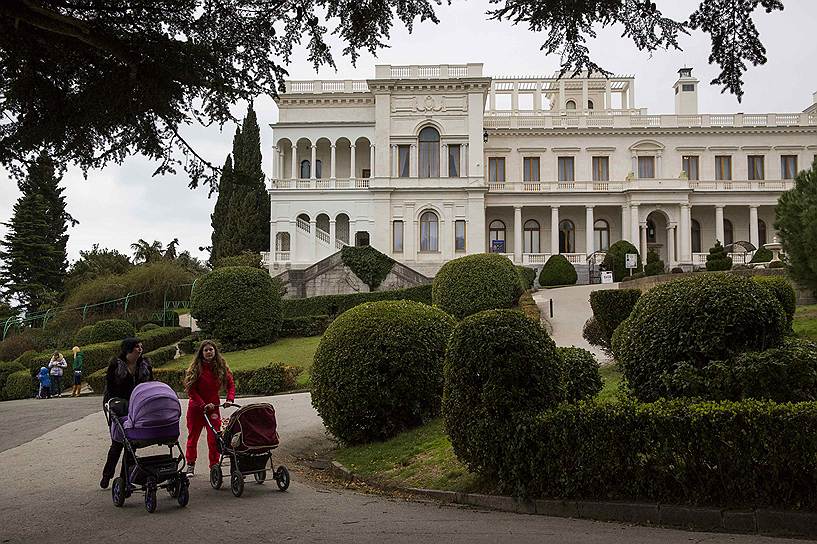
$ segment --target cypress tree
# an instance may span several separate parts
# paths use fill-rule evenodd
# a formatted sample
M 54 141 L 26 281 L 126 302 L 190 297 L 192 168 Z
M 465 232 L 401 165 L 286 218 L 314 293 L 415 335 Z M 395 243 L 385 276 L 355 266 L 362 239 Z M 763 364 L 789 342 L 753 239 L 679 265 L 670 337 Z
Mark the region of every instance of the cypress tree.
M 68 237 L 67 230 L 69 221 L 74 226 L 77 222 L 67 213 L 63 188 L 58 187 L 62 177 L 57 174 L 53 161 L 46 154 L 41 154 L 35 162 L 29 166 L 27 177 L 18 184 L 22 194 L 14 206 L 11 221 L 4 224 L 8 229 L 7 238 L 0 242 L 0 258 L 4 262 L 0 266 L 0 283 L 4 285 L 5 296 L 12 296 L 29 312 L 54 304 L 61 294 L 68 266 L 66 248 Z
M 232 157 L 228 154 L 223 167 L 218 187 L 218 195 L 211 218 L 211 225 L 213 230 L 211 238 L 212 245 L 210 261 L 211 266 L 215 266 L 216 262 L 223 257 L 227 256 L 226 250 L 227 242 L 229 238 L 229 209 L 233 188 L 232 178 L 233 174 Z

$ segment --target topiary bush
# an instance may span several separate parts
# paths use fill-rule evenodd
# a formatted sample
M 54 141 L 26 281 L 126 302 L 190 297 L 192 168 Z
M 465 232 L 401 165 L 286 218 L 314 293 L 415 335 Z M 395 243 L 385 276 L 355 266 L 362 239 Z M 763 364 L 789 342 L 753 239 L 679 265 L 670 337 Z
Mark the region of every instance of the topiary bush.
M 773 254 L 770 250 L 765 248 L 766 247 L 760 246 L 755 252 L 750 262 L 751 263 L 762 263 L 769 262 L 773 259 Z
M 296 385 L 296 379 L 303 369 L 278 363 L 271 363 L 264 366 L 250 370 L 237 371 L 233 374 L 236 382 L 236 389 L 240 394 L 257 395 L 268 395 L 294 389 Z
M 5 400 L 10 400 L 31 398 L 34 394 L 35 386 L 34 378 L 29 370 L 19 370 L 8 375 L 3 388 L 2 395 Z
M 146 332 L 152 330 L 154 330 L 160 328 L 159 324 L 154 323 L 150 322 L 146 323 L 139 328 L 140 332 Z
M 79 346 L 83 346 L 89 344 L 93 342 L 94 325 L 87 325 L 80 328 L 75 335 L 74 340 L 74 344 Z
M 510 310 L 489 310 L 465 318 L 457 326 L 451 336 L 446 354 L 444 371 L 445 383 L 442 408 L 446 430 L 458 459 L 466 464 L 470 470 L 487 475 L 496 475 L 502 454 L 503 442 L 496 439 L 503 425 L 512 425 L 516 415 L 543 410 L 555 406 L 564 399 L 562 380 L 562 360 L 553 341 L 542 327 L 518 312 Z
M 599 369 L 599 365 L 592 353 L 584 349 L 572 346 L 570 347 L 557 347 L 557 351 L 562 358 L 563 380 L 563 385 L 565 393 L 565 400 L 569 402 L 576 402 L 593 398 L 603 389 L 603 381 Z
M 785 263 L 781 260 L 776 260 L 778 261 L 771 261 L 767 266 L 768 269 L 782 269 L 786 268 L 786 267 Z
M 442 390 L 442 371 L 446 345 L 454 324 L 453 319 L 439 309 L 411 301 L 383 301 L 363 304 L 340 315 L 327 329 L 316 351 L 312 371 L 312 402 L 329 431 L 343 443 L 354 444 L 386 439 L 402 431 L 420 425 L 439 413 Z
M 540 272 L 539 279 L 539 284 L 543 286 L 549 286 L 572 285 L 577 282 L 578 276 L 575 267 L 563 255 L 557 254 L 551 256 L 547 261 Z
M 519 275 L 520 280 L 523 290 L 527 290 L 532 289 L 536 280 L 536 270 L 533 268 L 520 265 L 516 265 L 516 269 Z
M 487 309 L 510 308 L 516 303 L 522 292 L 517 271 L 509 259 L 503 256 L 494 254 L 476 254 L 455 259 L 446 263 L 435 276 L 432 291 L 433 304 L 458 319 Z
M 610 344 L 611 340 L 605 335 L 604 331 L 597 320 L 593 317 L 592 317 L 586 321 L 583 327 L 582 336 L 589 344 L 603 349 L 606 353 L 610 354 Z
M 241 266 L 257 268 L 262 268 L 261 263 L 261 253 L 248 251 L 244 250 L 241 254 L 233 256 L 223 257 L 216 261 L 214 268 L 220 268 L 232 266 Z
M 641 296 L 641 291 L 637 289 L 602 289 L 591 292 L 590 297 L 590 303 L 593 314 L 593 318 L 597 323 L 605 342 L 602 347 L 609 349 L 611 345 L 613 333 L 622 322 L 629 317 L 633 309 Z
M 637 268 L 633 270 L 633 274 L 641 272 L 642 266 L 640 255 L 635 246 L 626 240 L 621 240 L 612 244 L 608 250 L 602 263 L 601 269 L 607 271 L 612 271 L 615 282 L 623 281 L 625 277 L 629 277 L 630 271 L 626 267 L 626 254 L 635 254 L 638 256 L 636 262 Z
M 199 280 L 191 296 L 192 315 L 197 321 L 199 327 L 208 337 L 220 339 L 226 350 L 242 349 L 269 344 L 276 339 L 281 328 L 282 310 L 281 295 L 276 282 L 272 279 L 267 271 L 250 267 L 226 267 L 214 270 Z
M 752 280 L 769 289 L 774 295 L 783 307 L 787 320 L 787 328 L 791 329 L 796 309 L 796 293 L 790 281 L 785 276 L 753 276 Z
M 8 376 L 16 372 L 27 370 L 23 365 L 17 362 L 0 362 L 0 400 L 5 400 L 3 390 Z
M 687 363 L 698 369 L 704 368 L 712 362 L 726 360 L 746 351 L 760 351 L 781 345 L 786 331 L 786 317 L 782 307 L 770 290 L 745 277 L 729 274 L 706 274 L 682 278 L 656 286 L 641 296 L 631 314 L 617 329 L 612 340 L 612 349 L 634 394 L 642 401 L 652 401 L 662 397 L 683 396 L 683 392 L 669 378 L 680 364 Z
M 102 343 L 112 341 L 120 341 L 126 338 L 135 336 L 135 331 L 133 325 L 128 321 L 117 319 L 97 321 L 93 326 L 89 343 Z
M 662 274 L 665 272 L 665 267 L 664 263 L 660 258 L 658 254 L 652 249 L 649 249 L 647 257 L 647 263 L 644 268 L 644 272 L 645 276 L 652 276 Z
M 370 246 L 368 245 L 362 247 L 344 246 L 341 250 L 341 257 L 342 263 L 350 269 L 362 281 L 368 285 L 371 290 L 376 289 L 389 274 L 394 264 L 394 260 Z
M 706 258 L 706 271 L 721 271 L 730 270 L 733 263 L 732 258 L 729 257 L 725 249 L 718 239 L 715 244 L 709 251 L 709 253 Z

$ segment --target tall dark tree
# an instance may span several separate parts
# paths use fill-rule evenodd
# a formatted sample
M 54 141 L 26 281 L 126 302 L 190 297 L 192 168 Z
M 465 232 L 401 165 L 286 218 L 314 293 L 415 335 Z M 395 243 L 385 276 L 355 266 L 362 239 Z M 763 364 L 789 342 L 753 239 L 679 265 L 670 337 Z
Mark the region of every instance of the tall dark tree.
M 442 0 L 277 0 L 154 0 L 147 2 L 124 2 L 116 0 L 4 0 L 0 2 L 0 107 L 5 117 L 0 125 L 0 162 L 23 178 L 21 165 L 34 160 L 44 146 L 53 149 L 52 158 L 62 164 L 74 163 L 87 171 L 136 153 L 160 161 L 157 173 L 169 172 L 182 164 L 190 175 L 192 188 L 205 181 L 214 190 L 219 170 L 197 154 L 180 135 L 179 128 L 193 121 L 221 124 L 235 120 L 229 109 L 234 103 L 281 91 L 294 46 L 304 42 L 313 66 L 335 65 L 325 35 L 334 33 L 346 44 L 342 51 L 355 62 L 361 49 L 376 53 L 388 38 L 396 18 L 411 31 L 415 20 L 438 22 L 433 6 Z M 624 36 L 633 40 L 638 49 L 649 51 L 679 47 L 679 37 L 691 28 L 711 35 L 711 61 L 719 66 L 722 73 L 712 82 L 741 97 L 746 64 L 764 64 L 767 58 L 752 16 L 760 7 L 768 12 L 784 9 L 781 0 L 703 0 L 685 22 L 665 17 L 652 0 L 490 0 L 498 8 L 487 13 L 490 18 L 526 25 L 533 31 L 548 33 L 542 50 L 561 55 L 563 72 L 601 69 L 592 60 L 585 40 L 601 28 L 621 24 Z
M 795 187 L 781 195 L 776 208 L 776 220 L 774 226 L 779 232 L 785 253 L 789 271 L 793 278 L 817 292 L 817 160 L 815 160 L 810 169 L 800 172 L 795 179 Z
M 210 264 L 214 267 L 216 262 L 223 257 L 228 256 L 228 242 L 230 234 L 229 230 L 228 217 L 230 201 L 232 194 L 232 179 L 233 175 L 232 156 L 228 155 L 222 168 L 220 179 L 218 185 L 218 195 L 211 218 L 212 233 L 211 238 Z
M 68 237 L 68 225 L 77 223 L 67 212 L 63 188 L 59 187 L 61 177 L 50 157 L 42 153 L 28 169 L 27 175 L 18 185 L 22 194 L 14 206 L 11 220 L 4 224 L 8 229 L 7 238 L 0 242 L 0 285 L 5 295 L 14 298 L 29 312 L 54 304 L 59 299 L 68 267 L 66 248 Z
M 233 177 L 233 193 L 230 200 L 229 222 L 236 244 L 231 255 L 237 255 L 244 251 L 258 252 L 269 250 L 269 235 L 270 203 L 261 166 L 262 162 L 260 131 L 252 104 L 251 103 L 242 125 L 240 141 L 240 151 L 233 155 L 236 159 Z

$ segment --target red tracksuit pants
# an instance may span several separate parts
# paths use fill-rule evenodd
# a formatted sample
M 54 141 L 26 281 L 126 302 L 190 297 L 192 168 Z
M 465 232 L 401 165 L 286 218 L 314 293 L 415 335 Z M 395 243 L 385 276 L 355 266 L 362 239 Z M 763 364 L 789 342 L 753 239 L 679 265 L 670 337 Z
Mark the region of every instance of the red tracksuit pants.
M 197 446 L 202 429 L 206 427 L 209 463 L 208 467 L 211 467 L 219 462 L 220 456 L 218 452 L 216 437 L 212 431 L 208 427 L 201 409 L 189 407 L 187 414 L 187 425 L 188 435 L 186 449 L 186 460 L 188 464 L 192 464 L 196 462 L 197 456 Z M 216 430 L 221 428 L 220 412 L 216 409 L 207 414 Z

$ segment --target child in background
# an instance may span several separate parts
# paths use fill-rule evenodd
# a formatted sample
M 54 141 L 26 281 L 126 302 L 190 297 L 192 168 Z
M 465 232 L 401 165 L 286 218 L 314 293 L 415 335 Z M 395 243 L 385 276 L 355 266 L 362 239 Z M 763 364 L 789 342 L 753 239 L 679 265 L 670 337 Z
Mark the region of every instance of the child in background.
M 51 398 L 51 390 L 50 392 L 51 384 L 50 377 L 48 368 L 43 365 L 40 369 L 38 377 L 39 378 L 40 386 L 38 398 Z

